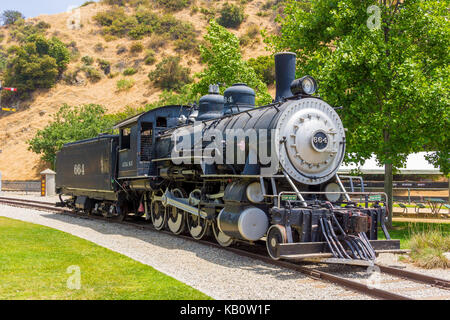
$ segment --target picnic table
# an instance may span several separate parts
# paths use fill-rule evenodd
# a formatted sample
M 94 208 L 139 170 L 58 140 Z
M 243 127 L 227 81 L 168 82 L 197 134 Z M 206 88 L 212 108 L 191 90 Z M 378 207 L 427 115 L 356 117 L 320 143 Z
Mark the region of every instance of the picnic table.
M 437 215 L 442 207 L 445 203 L 445 200 L 438 198 L 425 198 L 431 209 L 431 213 Z

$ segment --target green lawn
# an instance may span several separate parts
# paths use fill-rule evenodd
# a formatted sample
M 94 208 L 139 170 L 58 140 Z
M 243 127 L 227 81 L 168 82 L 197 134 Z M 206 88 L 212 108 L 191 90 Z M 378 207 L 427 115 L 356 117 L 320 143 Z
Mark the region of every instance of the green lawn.
M 437 230 L 443 234 L 448 237 L 450 236 L 450 223 L 433 223 L 411 222 L 397 222 L 393 221 L 393 229 L 388 231 L 392 239 L 401 239 L 401 249 L 408 249 L 408 242 L 412 234 L 424 231 L 428 231 Z M 384 234 L 380 229 L 379 232 L 379 239 L 385 239 Z
M 155 300 L 166 299 L 185 300 L 210 299 L 208 296 L 148 266 L 135 261 L 127 257 L 66 233 L 37 225 L 0 217 L 0 299 L 131 299 L 148 299 Z M 81 274 L 81 290 L 68 289 L 67 280 L 74 275 L 66 272 L 69 266 L 79 266 Z

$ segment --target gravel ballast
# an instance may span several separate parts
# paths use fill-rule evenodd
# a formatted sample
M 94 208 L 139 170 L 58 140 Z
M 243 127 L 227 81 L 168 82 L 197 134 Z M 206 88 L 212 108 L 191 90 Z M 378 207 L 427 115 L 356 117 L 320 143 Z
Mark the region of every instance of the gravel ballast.
M 289 300 L 316 299 L 342 300 L 371 299 L 370 297 L 350 291 L 329 283 L 312 279 L 294 271 L 264 263 L 260 261 L 240 256 L 226 251 L 150 230 L 142 230 L 129 226 L 98 221 L 21 208 L 0 205 L 0 216 L 42 225 L 62 231 L 87 240 L 109 249 L 115 251 L 154 268 L 201 291 L 215 299 L 245 300 L 252 299 L 285 299 Z

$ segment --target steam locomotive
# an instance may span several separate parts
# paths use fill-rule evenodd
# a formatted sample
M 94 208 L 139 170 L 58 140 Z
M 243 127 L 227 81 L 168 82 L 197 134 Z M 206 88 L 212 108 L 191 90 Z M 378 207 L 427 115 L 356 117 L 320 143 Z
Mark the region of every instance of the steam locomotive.
M 342 261 L 373 261 L 378 251 L 399 249 L 399 241 L 391 240 L 385 226 L 386 206 L 379 200 L 369 203 L 369 193 L 347 193 L 337 172 L 344 158 L 346 143 L 344 126 L 334 108 L 315 95 L 317 82 L 311 76 L 295 79 L 296 57 L 294 53 L 283 52 L 275 55 L 276 81 L 276 96 L 272 104 L 255 108 L 255 91 L 242 83 L 233 84 L 221 96 L 217 86 L 211 86 L 209 94 L 200 99 L 198 106 L 172 105 L 151 110 L 120 122 L 113 128 L 118 130 L 119 135 L 100 135 L 95 138 L 66 144 L 56 156 L 56 185 L 58 194 L 70 196 L 69 200 L 60 200 L 63 205 L 84 213 L 122 220 L 128 216 L 138 216 L 150 221 L 157 230 L 168 229 L 175 234 L 187 233 L 198 240 L 210 235 L 222 246 L 230 246 L 237 242 L 255 243 L 265 241 L 268 254 L 274 259 L 288 259 L 321 258 Z M 382 228 L 387 240 L 378 240 L 378 228 Z M 365 206 L 354 200 L 355 196 L 365 197 Z

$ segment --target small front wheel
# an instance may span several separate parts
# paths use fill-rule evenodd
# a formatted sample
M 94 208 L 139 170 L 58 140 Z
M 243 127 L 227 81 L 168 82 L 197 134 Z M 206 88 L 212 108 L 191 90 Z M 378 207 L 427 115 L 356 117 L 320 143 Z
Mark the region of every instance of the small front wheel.
M 285 227 L 281 225 L 272 225 L 269 229 L 267 233 L 266 244 L 267 250 L 270 257 L 275 260 L 279 260 L 280 258 L 279 254 L 277 250 L 277 245 L 287 243 L 287 235 Z

